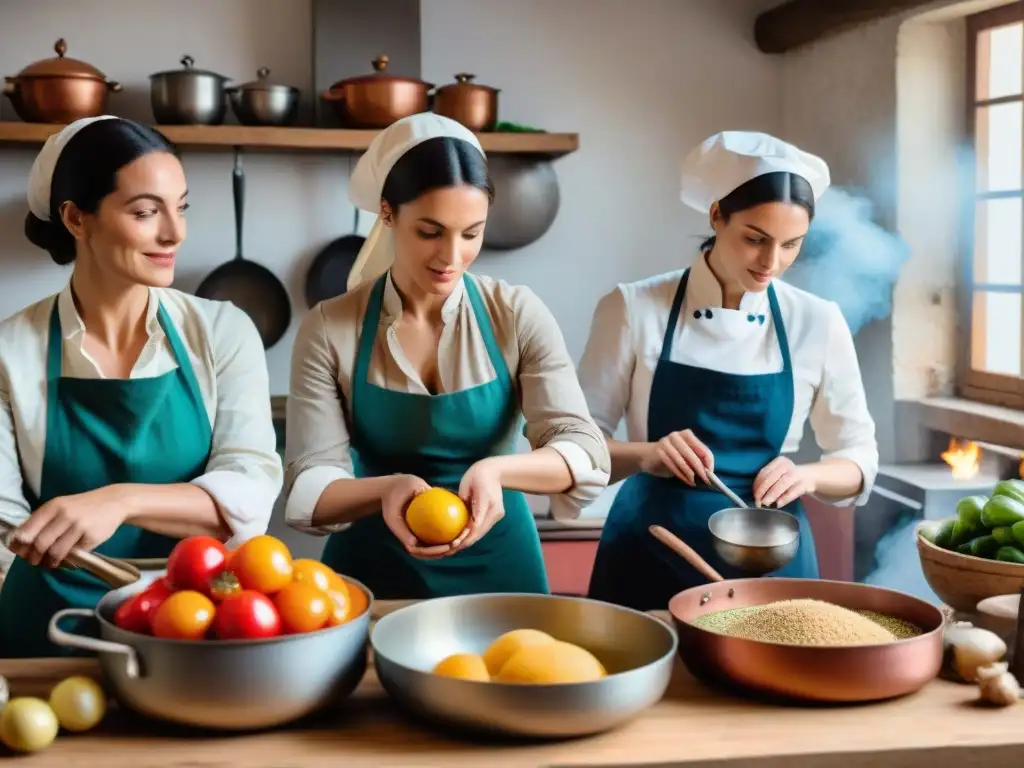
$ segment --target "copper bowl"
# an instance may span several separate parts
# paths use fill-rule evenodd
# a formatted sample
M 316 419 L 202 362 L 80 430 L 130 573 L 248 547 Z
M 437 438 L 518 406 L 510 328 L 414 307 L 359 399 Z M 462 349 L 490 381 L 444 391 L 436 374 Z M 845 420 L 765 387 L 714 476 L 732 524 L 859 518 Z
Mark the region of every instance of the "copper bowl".
M 668 606 L 679 636 L 679 656 L 695 678 L 711 684 L 736 688 L 741 691 L 792 700 L 837 703 L 869 702 L 914 693 L 938 675 L 943 660 L 942 631 L 944 619 L 938 608 L 907 594 L 864 584 L 810 579 L 777 578 L 734 579 L 691 588 L 674 595 Z M 789 599 L 816 599 L 855 610 L 870 610 L 909 621 L 924 631 L 920 636 L 881 645 L 831 647 L 779 644 L 734 637 L 693 626 L 690 622 L 711 612 L 761 605 Z
M 917 545 L 923 573 L 928 584 L 942 602 L 957 611 L 970 614 L 975 613 L 978 602 L 986 598 L 1007 594 L 1019 594 L 1024 585 L 1024 565 L 1015 563 L 985 559 L 941 548 L 930 541 L 922 533 L 927 530 L 936 530 L 944 521 L 923 521 L 917 527 Z
M 3 92 L 11 101 L 18 116 L 25 122 L 38 123 L 69 123 L 79 119 L 106 114 L 109 93 L 122 91 L 121 84 L 107 79 L 101 71 L 82 61 L 65 57 L 67 45 L 64 39 L 59 39 L 54 46 L 57 57 L 34 62 L 14 77 L 5 77 Z
M 332 105 L 341 121 L 348 127 L 362 129 L 383 129 L 400 119 L 429 110 L 430 101 L 429 94 L 434 85 L 418 79 L 388 74 L 386 70 L 389 62 L 388 55 L 383 55 L 372 61 L 374 73 L 350 78 L 336 82 L 320 97 Z
M 438 88 L 434 94 L 433 112 L 460 122 L 471 130 L 477 132 L 493 131 L 498 119 L 498 99 L 499 89 L 474 83 L 475 75 L 466 72 L 454 75 L 456 82 Z

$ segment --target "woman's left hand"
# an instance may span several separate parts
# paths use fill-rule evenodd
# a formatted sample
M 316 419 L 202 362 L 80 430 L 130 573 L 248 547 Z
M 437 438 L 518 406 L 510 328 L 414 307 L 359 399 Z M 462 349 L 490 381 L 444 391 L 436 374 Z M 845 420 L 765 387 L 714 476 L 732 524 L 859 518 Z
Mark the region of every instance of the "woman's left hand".
M 494 463 L 486 458 L 472 465 L 462 478 L 458 494 L 468 506 L 470 513 L 469 522 L 465 530 L 453 541 L 448 555 L 471 546 L 481 539 L 504 515 L 501 475 Z
M 128 505 L 114 485 L 79 494 L 54 498 L 39 507 L 10 536 L 8 548 L 34 565 L 43 564 L 52 568 L 59 567 L 73 548 L 91 551 L 111 537 L 125 520 Z
M 815 482 L 807 468 L 793 463 L 789 458 L 780 456 L 771 461 L 758 473 L 753 484 L 754 501 L 757 506 L 767 507 L 774 504 L 777 508 L 781 508 L 805 495 L 814 493 L 816 489 Z

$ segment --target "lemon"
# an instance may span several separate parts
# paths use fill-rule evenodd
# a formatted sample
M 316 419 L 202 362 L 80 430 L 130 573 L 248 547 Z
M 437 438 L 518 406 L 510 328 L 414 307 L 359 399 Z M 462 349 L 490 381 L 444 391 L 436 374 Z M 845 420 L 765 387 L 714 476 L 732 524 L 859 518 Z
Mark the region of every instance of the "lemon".
M 524 646 L 507 661 L 496 678 L 501 683 L 565 684 L 597 681 L 607 675 L 601 662 L 588 651 L 578 646 L 559 641 L 553 643 L 528 645 Z
M 81 732 L 95 727 L 105 716 L 107 705 L 106 695 L 100 685 L 93 680 L 82 676 L 72 676 L 57 684 L 50 693 L 49 703 L 61 726 L 68 731 Z
M 479 654 L 461 653 L 449 656 L 438 663 L 433 670 L 435 674 L 443 676 L 467 680 L 484 681 L 490 681 L 488 670 L 483 658 Z
M 33 697 L 19 697 L 10 700 L 0 715 L 0 740 L 12 750 L 19 752 L 35 752 L 46 748 L 53 742 L 59 732 L 59 722 L 51 707 L 41 699 Z
M 509 659 L 525 646 L 549 644 L 556 642 L 554 638 L 547 634 L 538 630 L 530 629 L 520 629 L 504 633 L 492 642 L 483 655 L 488 671 L 492 676 L 498 674 Z
M 443 488 L 432 488 L 414 497 L 406 512 L 406 521 L 413 534 L 424 544 L 431 546 L 451 543 L 465 528 L 469 519 L 468 511 L 463 501 L 455 494 Z

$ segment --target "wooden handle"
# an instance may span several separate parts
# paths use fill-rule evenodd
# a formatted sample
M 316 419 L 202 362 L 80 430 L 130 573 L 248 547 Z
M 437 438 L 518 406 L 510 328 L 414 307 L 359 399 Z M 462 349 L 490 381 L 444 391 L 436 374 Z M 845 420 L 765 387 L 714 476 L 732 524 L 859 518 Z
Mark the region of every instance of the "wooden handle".
M 651 534 L 666 546 L 688 562 L 692 566 L 713 582 L 721 582 L 725 579 L 703 559 L 697 552 L 671 532 L 661 526 L 653 525 L 648 529 Z
M 113 589 L 119 588 L 136 582 L 140 577 L 138 570 L 112 559 L 79 549 L 73 549 L 66 559 L 67 563 L 90 573 L 103 581 Z

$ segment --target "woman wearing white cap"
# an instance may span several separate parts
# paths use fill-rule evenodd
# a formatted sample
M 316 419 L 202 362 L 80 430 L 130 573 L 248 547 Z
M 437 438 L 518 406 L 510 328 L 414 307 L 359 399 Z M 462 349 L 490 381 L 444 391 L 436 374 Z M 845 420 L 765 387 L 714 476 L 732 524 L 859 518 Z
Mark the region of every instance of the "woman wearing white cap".
M 799 499 L 809 493 L 837 504 L 864 503 L 879 463 L 873 421 L 867 408 L 851 333 L 837 306 L 778 280 L 798 255 L 820 197 L 829 184 L 829 170 L 822 160 L 764 133 L 724 132 L 708 138 L 684 160 L 681 200 L 709 217 L 713 233 L 690 268 L 618 287 L 599 302 L 579 373 L 591 412 L 609 440 L 613 482 L 628 478 L 619 490 L 604 527 L 589 590 L 592 597 L 643 609 L 663 608 L 675 592 L 707 581 L 648 534 L 650 524 L 659 524 L 678 534 L 727 578 L 742 575 L 718 559 L 711 546 L 707 519 L 729 501 L 706 482 L 709 469 L 741 497 L 761 505 L 788 509 L 800 519 L 800 547 L 794 560 L 771 576 L 819 577 L 813 537 Z M 797 450 L 808 417 L 824 457 L 819 462 L 798 465 L 785 455 Z M 627 422 L 627 441 L 612 438 L 623 415 Z
M 203 301 L 171 289 L 176 255 L 186 235 L 187 182 L 172 145 L 152 128 L 119 118 L 103 117 L 76 121 L 48 139 L 31 169 L 25 235 L 61 265 L 74 265 L 66 288 L 0 322 L 0 520 L 17 528 L 7 542 L 14 557 L 0 592 L 0 658 L 60 655 L 62 651 L 46 639 L 50 616 L 64 607 L 94 607 L 107 588 L 85 572 L 56 568 L 74 546 L 118 558 L 166 558 L 178 539 L 200 533 L 237 542 L 265 531 L 283 477 L 270 413 L 268 376 L 261 339 L 249 318 L 231 304 Z
M 606 487 L 609 465 L 606 442 L 588 413 L 572 362 L 552 315 L 530 289 L 465 273 L 478 254 L 493 192 L 483 152 L 474 134 L 452 120 L 428 112 L 401 120 L 380 133 L 355 168 L 348 191 L 355 206 L 380 214 L 349 280 L 349 293 L 315 306 L 304 321 L 295 342 L 287 420 L 286 517 L 291 526 L 314 533 L 331 534 L 322 556 L 325 563 L 364 582 L 378 598 L 421 598 L 475 592 L 545 592 L 549 589 L 535 525 L 523 493 L 565 494 L 584 507 Z M 410 499 L 432 485 L 456 491 L 471 506 L 470 526 L 450 545 L 421 547 L 403 518 Z M 532 452 L 515 453 L 521 414 Z

